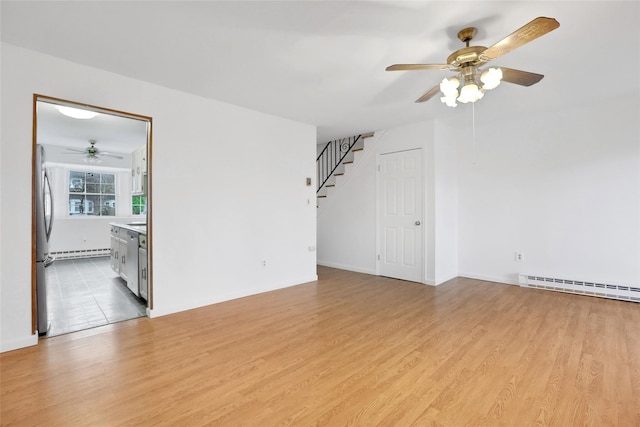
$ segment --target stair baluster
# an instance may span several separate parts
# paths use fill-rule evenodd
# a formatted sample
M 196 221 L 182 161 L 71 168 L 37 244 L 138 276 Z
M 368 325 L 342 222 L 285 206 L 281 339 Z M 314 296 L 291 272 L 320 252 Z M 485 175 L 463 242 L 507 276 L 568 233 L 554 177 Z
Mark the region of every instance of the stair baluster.
M 355 136 L 339 139 L 328 142 L 317 158 L 317 181 L 319 184 L 317 188 L 317 193 L 320 191 L 342 163 L 345 158 L 352 150 L 355 145 L 364 135 Z

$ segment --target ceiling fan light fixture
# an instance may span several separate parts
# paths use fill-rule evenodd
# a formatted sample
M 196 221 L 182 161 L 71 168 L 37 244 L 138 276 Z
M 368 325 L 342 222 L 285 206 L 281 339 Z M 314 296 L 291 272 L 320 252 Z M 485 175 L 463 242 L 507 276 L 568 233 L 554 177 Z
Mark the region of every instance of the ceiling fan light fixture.
M 456 108 L 455 107 L 457 106 L 456 99 L 457 95 L 457 91 L 456 90 L 456 94 L 451 96 L 444 96 L 440 98 L 441 102 L 446 104 L 447 106 Z
M 475 102 L 483 97 L 484 95 L 483 91 L 481 90 L 475 82 L 471 82 L 462 87 L 460 91 L 460 95 L 457 99 L 459 102 L 464 103 Z
M 460 83 L 458 79 L 454 77 L 450 78 L 445 78 L 441 81 L 440 85 L 440 89 L 446 98 L 453 95 L 457 95 L 457 88 L 459 87 Z
M 441 102 L 445 104 L 450 107 L 457 107 L 456 99 L 458 96 L 458 88 L 460 83 L 459 78 L 453 77 L 451 78 L 444 78 L 441 82 L 439 87 L 441 91 L 444 96 L 440 98 Z
M 445 95 L 439 99 L 449 106 L 456 106 L 453 96 L 462 103 L 475 102 L 482 98 L 487 90 L 491 90 L 497 87 L 504 78 L 508 82 L 523 86 L 530 86 L 539 82 L 544 76 L 539 74 L 513 69 L 493 67 L 483 71 L 478 68 L 490 61 L 498 58 L 558 28 L 560 24 L 556 19 L 542 16 L 534 19 L 506 37 L 489 47 L 479 46 L 471 46 L 470 42 L 475 36 L 478 30 L 474 27 L 463 28 L 457 35 L 459 40 L 465 43 L 465 47 L 457 50 L 450 54 L 445 64 L 395 64 L 386 68 L 387 71 L 412 70 L 447 70 L 459 72 L 456 78 L 445 79 L 439 85 L 432 88 L 414 102 L 424 102 L 435 96 L 439 90 Z M 508 75 L 506 79 L 503 73 Z M 457 84 L 451 84 L 455 80 Z
M 482 88 L 485 90 L 491 90 L 495 88 L 500 84 L 503 77 L 503 73 L 501 69 L 492 67 L 485 70 L 481 75 L 480 79 L 483 84 Z
M 85 120 L 95 118 L 98 114 L 97 112 L 86 110 L 66 106 L 58 105 L 56 107 L 60 113 L 66 116 L 77 119 Z
M 88 155 L 84 157 L 83 160 L 85 163 L 94 164 L 98 164 L 102 163 L 102 162 L 101 158 L 95 155 Z

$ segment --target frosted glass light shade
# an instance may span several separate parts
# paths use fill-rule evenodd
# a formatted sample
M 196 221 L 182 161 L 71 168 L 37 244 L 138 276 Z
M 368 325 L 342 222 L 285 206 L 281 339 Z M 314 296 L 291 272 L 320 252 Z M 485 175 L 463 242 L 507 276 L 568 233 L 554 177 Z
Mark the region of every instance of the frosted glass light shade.
M 447 97 L 452 96 L 457 96 L 457 89 L 459 86 L 459 80 L 454 77 L 449 79 L 445 78 L 440 82 L 440 89 L 443 94 Z
M 482 98 L 484 94 L 478 87 L 475 83 L 470 83 L 463 86 L 460 92 L 460 96 L 456 99 L 462 103 L 475 102 Z
M 447 106 L 452 107 L 456 107 L 457 105 L 456 100 L 457 94 L 457 90 L 453 95 L 449 96 L 444 96 L 440 98 L 441 102 L 446 104 Z
M 483 89 L 487 90 L 491 90 L 497 87 L 500 83 L 503 77 L 503 71 L 499 68 L 489 68 L 483 72 L 480 79 L 483 84 Z
M 96 156 L 85 156 L 82 160 L 86 163 L 94 164 L 98 164 L 102 163 L 102 159 Z

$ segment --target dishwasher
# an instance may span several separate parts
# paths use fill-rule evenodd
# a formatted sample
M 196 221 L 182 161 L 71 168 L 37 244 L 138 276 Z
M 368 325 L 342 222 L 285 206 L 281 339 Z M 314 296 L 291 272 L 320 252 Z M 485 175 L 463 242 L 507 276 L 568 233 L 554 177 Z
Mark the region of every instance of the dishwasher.
M 126 276 L 127 286 L 136 296 L 140 296 L 139 290 L 138 265 L 138 237 L 139 233 L 127 230 L 126 261 Z
M 148 286 L 148 269 L 147 246 L 147 236 L 140 233 L 139 238 L 139 254 L 138 258 L 139 266 L 139 296 L 148 302 L 148 295 L 149 291 Z

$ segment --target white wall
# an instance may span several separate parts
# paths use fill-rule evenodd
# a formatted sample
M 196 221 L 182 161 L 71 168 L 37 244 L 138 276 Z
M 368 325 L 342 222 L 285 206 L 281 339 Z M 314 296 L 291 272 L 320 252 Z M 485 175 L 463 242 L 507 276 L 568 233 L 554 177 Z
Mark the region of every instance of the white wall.
M 575 110 L 540 112 L 521 117 L 493 117 L 490 109 L 478 109 L 476 120 L 476 141 L 474 149 L 469 108 L 460 105 L 453 120 L 420 123 L 377 132 L 376 153 L 422 147 L 425 154 L 425 283 L 438 284 L 458 275 L 516 285 L 519 273 L 635 285 L 640 285 L 640 107 L 637 93 L 627 98 L 595 103 Z M 370 254 L 375 254 L 375 218 L 371 214 L 375 208 L 375 161 L 369 156 L 358 169 L 347 171 L 348 185 L 338 185 L 320 210 L 318 224 L 318 263 L 371 273 L 375 266 Z M 515 251 L 524 253 L 524 262 L 515 262 Z M 360 258 L 359 251 L 370 255 L 366 261 Z
M 336 187 L 328 189 L 328 198 L 318 199 L 318 241 L 317 252 L 318 264 L 343 269 L 371 274 L 376 274 L 376 237 L 375 233 L 376 219 L 376 190 L 375 186 L 376 170 L 376 152 L 377 136 L 364 139 L 364 150 L 354 152 L 354 163 L 345 165 L 345 174 L 336 178 Z
M 153 117 L 152 173 L 153 267 L 154 303 L 152 317 L 316 279 L 315 256 L 308 248 L 316 244 L 315 188 L 304 185 L 306 177 L 315 177 L 315 127 L 183 93 L 44 55 L 2 43 L 1 156 L 1 268 L 0 279 L 1 351 L 37 343 L 37 337 L 31 335 L 31 217 L 31 160 L 32 98 L 34 93 L 76 101 Z
M 326 200 L 321 200 L 318 216 L 318 264 L 374 274 L 377 270 L 376 215 L 376 169 L 379 155 L 409 149 L 422 149 L 425 191 L 423 216 L 424 260 L 423 282 L 427 284 L 439 284 L 457 275 L 457 209 L 456 140 L 436 140 L 437 135 L 446 133 L 446 129 L 440 130 L 431 122 L 422 122 L 376 132 L 374 138 L 367 139 L 363 154 L 358 153 L 353 166 L 348 165 L 343 179 L 338 177 L 335 189 L 330 191 Z
M 146 215 L 132 215 L 131 198 L 131 169 L 97 166 L 79 165 L 47 162 L 46 166 L 52 187 L 54 210 L 54 221 L 49 246 L 50 252 L 70 251 L 96 249 L 110 248 L 110 222 L 117 222 L 146 221 Z M 115 174 L 116 190 L 116 216 L 111 217 L 91 216 L 69 216 L 69 171 L 89 171 Z M 44 145 L 48 159 L 54 157 L 48 154 L 56 147 Z M 129 155 L 128 162 L 122 165 L 131 164 L 131 159 Z
M 451 128 L 440 123 L 435 123 L 434 153 L 433 157 L 434 181 L 433 213 L 435 217 L 432 226 L 434 230 L 435 263 L 433 282 L 439 284 L 458 276 L 458 171 L 457 167 L 458 149 L 457 139 Z
M 121 223 L 127 223 L 137 221 L 143 221 L 144 217 L 137 216 L 125 217 L 96 217 L 59 218 L 55 220 L 50 242 L 49 250 L 57 257 L 56 252 L 71 251 L 81 251 L 99 249 L 109 249 L 111 242 L 110 223 L 114 222 Z
M 517 274 L 521 272 L 569 279 L 597 281 L 636 285 L 640 284 L 640 150 L 639 103 L 637 95 L 630 98 L 604 102 L 569 111 L 554 111 L 487 123 L 490 117 L 479 117 L 476 129 L 476 164 L 473 166 L 473 151 L 468 139 L 460 136 L 459 193 L 459 270 L 461 275 L 509 283 L 517 283 Z M 514 254 L 517 250 L 524 254 L 524 262 L 515 262 Z

